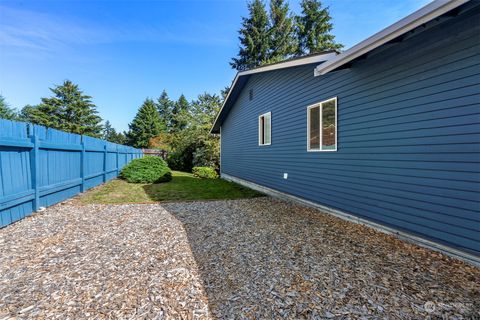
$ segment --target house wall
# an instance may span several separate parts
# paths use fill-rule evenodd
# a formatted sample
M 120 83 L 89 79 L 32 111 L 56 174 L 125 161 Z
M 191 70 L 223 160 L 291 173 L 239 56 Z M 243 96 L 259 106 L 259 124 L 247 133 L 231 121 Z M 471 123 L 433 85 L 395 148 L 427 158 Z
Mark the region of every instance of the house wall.
M 221 172 L 236 177 L 311 201 L 478 255 L 480 255 L 480 91 L 480 11 L 478 7 L 415 34 L 402 42 L 379 48 L 367 59 L 354 63 L 351 68 L 335 71 L 319 77 L 313 77 L 314 64 L 252 75 L 221 127 Z M 338 97 L 338 152 L 307 152 L 307 106 L 332 97 Z M 272 145 L 258 147 L 258 116 L 266 112 L 272 112 Z M 253 89 L 253 100 L 249 102 L 249 92 Z M 288 180 L 283 179 L 283 173 L 288 173 Z

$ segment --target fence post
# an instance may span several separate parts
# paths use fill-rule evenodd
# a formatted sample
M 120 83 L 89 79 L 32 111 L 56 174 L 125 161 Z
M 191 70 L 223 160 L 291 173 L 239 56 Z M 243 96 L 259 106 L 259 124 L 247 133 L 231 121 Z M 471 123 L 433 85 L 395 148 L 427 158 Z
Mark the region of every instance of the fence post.
M 85 190 L 85 175 L 86 167 L 85 169 L 86 158 L 85 154 L 86 154 L 85 142 L 84 141 L 84 137 L 82 134 L 81 139 L 81 161 L 80 165 L 81 185 L 81 192 L 84 192 Z
M 117 143 L 116 148 L 116 175 L 118 178 L 119 174 L 119 147 Z
M 35 130 L 34 125 L 30 124 L 32 129 L 32 133 L 31 140 L 33 144 L 33 147 L 30 152 L 31 165 L 31 169 L 32 187 L 34 190 L 33 211 L 38 211 L 39 207 L 39 150 L 39 140 L 36 134 Z
M 106 179 L 107 173 L 107 142 L 105 142 L 104 149 L 103 166 L 103 181 L 104 183 L 108 180 Z

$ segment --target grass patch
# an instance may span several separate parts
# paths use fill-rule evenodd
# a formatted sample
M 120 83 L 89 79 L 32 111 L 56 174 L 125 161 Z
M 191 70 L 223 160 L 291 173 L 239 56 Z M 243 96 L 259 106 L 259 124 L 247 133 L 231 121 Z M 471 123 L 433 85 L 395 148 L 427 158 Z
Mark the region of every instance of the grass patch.
M 192 174 L 178 171 L 172 171 L 173 179 L 169 183 L 151 184 L 132 184 L 120 179 L 116 179 L 89 191 L 79 197 L 79 201 L 84 204 L 111 204 L 134 203 L 153 203 L 161 201 L 179 201 L 202 200 L 234 199 L 249 198 L 262 196 L 262 194 L 234 183 L 219 179 L 203 179 L 194 177 Z

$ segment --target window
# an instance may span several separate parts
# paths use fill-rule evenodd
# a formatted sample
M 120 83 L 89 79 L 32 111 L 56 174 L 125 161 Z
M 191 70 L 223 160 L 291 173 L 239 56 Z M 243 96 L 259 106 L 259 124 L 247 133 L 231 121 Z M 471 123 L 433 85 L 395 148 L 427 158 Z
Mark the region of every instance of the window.
M 261 146 L 270 145 L 271 143 L 271 112 L 269 112 L 259 116 L 259 145 Z
M 328 100 L 318 103 L 307 108 L 307 151 L 337 151 L 337 98 L 333 98 Z

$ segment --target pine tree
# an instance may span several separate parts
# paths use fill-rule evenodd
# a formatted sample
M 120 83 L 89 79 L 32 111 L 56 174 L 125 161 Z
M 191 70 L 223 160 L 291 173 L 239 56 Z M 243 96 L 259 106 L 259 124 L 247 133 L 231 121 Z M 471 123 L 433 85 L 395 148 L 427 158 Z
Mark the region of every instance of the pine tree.
M 237 57 L 232 59 L 231 66 L 236 70 L 241 71 L 256 67 L 268 61 L 270 44 L 269 39 L 269 22 L 268 15 L 265 8 L 265 4 L 260 0 L 254 0 L 248 4 L 249 18 L 242 18 L 242 27 L 239 31 L 240 49 Z
M 322 3 L 318 0 L 301 0 L 302 15 L 296 17 L 296 22 L 297 36 L 299 44 L 298 46 L 297 55 L 302 55 L 316 53 L 331 50 L 336 50 L 340 49 L 344 46 L 335 42 L 335 37 L 330 33 L 333 28 L 328 8 L 322 8 Z
M 205 127 L 207 132 L 209 132 L 215 118 L 215 117 L 219 110 L 222 102 L 222 100 L 218 95 L 214 94 L 213 95 L 206 92 L 198 96 L 198 99 L 192 102 L 191 107 L 192 122 L 198 126 Z
M 165 127 L 162 126 L 162 122 L 155 104 L 153 100 L 147 98 L 139 109 L 133 121 L 129 125 L 129 131 L 127 134 L 129 144 L 135 147 L 140 148 L 148 148 L 150 139 L 155 137 L 165 130 Z
M 118 132 L 112 142 L 119 144 L 126 145 L 128 142 L 128 140 L 125 132 Z
M 22 109 L 22 114 L 29 122 L 77 134 L 83 134 L 95 137 L 101 137 L 102 130 L 101 119 L 96 110 L 96 106 L 92 102 L 90 96 L 86 95 L 74 84 L 67 79 L 63 84 L 50 89 L 55 96 L 48 98 L 42 98 L 41 104 L 35 107 L 29 106 Z
M 126 138 L 125 134 L 121 132 L 117 132 L 112 126 L 108 119 L 105 123 L 103 131 L 103 135 L 102 137 L 103 139 L 113 143 L 121 144 L 125 144 L 126 142 Z
M 102 139 L 112 142 L 115 142 L 113 141 L 116 137 L 117 132 L 116 131 L 112 126 L 110 122 L 110 121 L 107 120 L 104 125 L 104 126 L 102 134 Z
M 272 63 L 285 60 L 295 55 L 297 49 L 297 45 L 295 36 L 294 19 L 290 13 L 289 7 L 285 0 L 270 0 L 270 13 L 269 42 L 270 45 L 268 63 Z
M 189 107 L 189 103 L 183 94 L 179 98 L 174 104 L 172 109 L 171 130 L 173 132 L 177 132 L 182 130 L 186 128 L 188 124 L 189 120 L 189 113 L 188 115 Z
M 172 111 L 174 107 L 174 102 L 169 98 L 167 93 L 166 90 L 163 90 L 161 96 L 158 98 L 157 103 L 157 107 L 160 117 L 161 120 L 165 127 L 168 131 L 171 129 L 172 123 Z
M 109 120 L 107 120 L 104 125 L 104 126 L 102 134 L 102 139 L 107 140 L 108 140 L 108 137 L 111 137 L 113 133 L 116 133 L 115 129 L 112 126 Z
M 36 106 L 29 105 L 25 105 L 20 111 L 18 116 L 20 121 L 29 122 L 30 122 L 30 115 L 32 111 L 32 109 L 36 108 Z
M 9 104 L 8 104 L 5 99 L 1 94 L 0 96 L 0 118 L 8 120 L 16 120 L 19 118 L 18 117 L 14 109 L 10 108 Z

